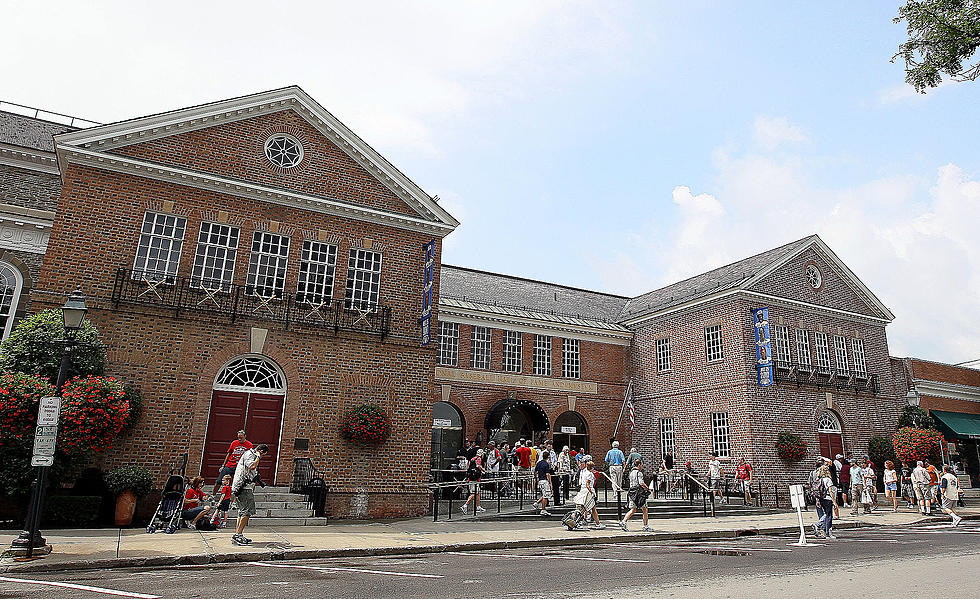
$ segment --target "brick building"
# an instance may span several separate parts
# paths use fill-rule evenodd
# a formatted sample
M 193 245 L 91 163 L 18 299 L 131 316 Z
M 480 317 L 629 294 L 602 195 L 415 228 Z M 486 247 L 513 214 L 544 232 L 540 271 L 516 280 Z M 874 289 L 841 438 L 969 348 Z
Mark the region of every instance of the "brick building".
M 800 475 L 808 466 L 779 461 L 772 445 L 781 430 L 801 434 L 814 453 L 864 453 L 870 436 L 891 432 L 905 399 L 888 356 L 885 327 L 893 315 L 816 235 L 633 298 L 441 264 L 441 239 L 459 224 L 429 196 L 300 89 L 292 87 L 107 125 L 81 128 L 0 112 L 0 279 L 9 280 L 1 307 L 8 333 L 14 316 L 61 304 L 66 294 L 80 285 L 107 345 L 109 373 L 138 384 L 146 401 L 145 415 L 104 464 L 162 463 L 187 450 L 190 474 L 212 475 L 233 432 L 244 425 L 252 439 L 274 446 L 264 478 L 289 483 L 295 458 L 310 457 L 331 484 L 328 512 L 335 517 L 413 515 L 425 510 L 430 469 L 448 467 L 464 439 L 513 443 L 517 438 L 549 439 L 603 455 L 614 432 L 631 381 L 637 422 L 632 435 L 625 416 L 616 436 L 657 459 L 668 452 L 703 469 L 709 451 L 751 460 L 768 480 Z M 365 449 L 340 438 L 338 422 L 346 409 L 365 402 L 379 403 L 393 419 L 393 437 L 377 449 Z M 420 344 L 425 244 L 434 248 L 432 344 Z M 769 339 L 764 351 L 756 341 L 756 308 L 768 308 Z M 773 385 L 759 386 L 760 355 Z
M 957 471 L 970 475 L 972 487 L 980 487 L 980 370 L 963 366 L 946 364 L 917 358 L 893 358 L 892 365 L 897 394 L 907 398 L 909 405 L 917 405 L 930 414 L 947 442 L 944 454 L 954 462 L 962 465 L 962 469 Z

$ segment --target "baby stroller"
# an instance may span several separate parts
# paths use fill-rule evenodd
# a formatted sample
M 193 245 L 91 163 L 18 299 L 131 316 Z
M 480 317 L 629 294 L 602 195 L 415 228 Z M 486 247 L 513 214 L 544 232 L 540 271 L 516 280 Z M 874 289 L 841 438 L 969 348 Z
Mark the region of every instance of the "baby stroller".
M 181 526 L 181 516 L 183 505 L 185 489 L 184 471 L 189 454 L 184 453 L 176 465 L 171 469 L 162 494 L 160 502 L 150 522 L 146 528 L 146 533 L 153 533 L 162 528 L 167 534 L 174 534 Z
M 562 524 L 570 531 L 584 526 L 591 517 L 591 512 L 596 503 L 596 499 L 594 493 L 587 493 L 583 496 L 576 496 L 575 503 L 576 507 L 565 515 L 562 519 Z

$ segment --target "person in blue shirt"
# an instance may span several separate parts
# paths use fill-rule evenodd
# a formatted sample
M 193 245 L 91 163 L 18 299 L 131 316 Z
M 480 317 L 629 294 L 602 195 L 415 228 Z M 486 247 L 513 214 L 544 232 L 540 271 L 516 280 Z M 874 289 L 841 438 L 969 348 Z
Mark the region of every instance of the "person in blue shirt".
M 612 443 L 612 447 L 607 453 L 605 457 L 605 461 L 609 475 L 610 480 L 612 481 L 614 490 L 619 491 L 622 489 L 622 477 L 624 469 L 625 457 L 623 453 L 619 448 L 619 442 L 615 440 Z

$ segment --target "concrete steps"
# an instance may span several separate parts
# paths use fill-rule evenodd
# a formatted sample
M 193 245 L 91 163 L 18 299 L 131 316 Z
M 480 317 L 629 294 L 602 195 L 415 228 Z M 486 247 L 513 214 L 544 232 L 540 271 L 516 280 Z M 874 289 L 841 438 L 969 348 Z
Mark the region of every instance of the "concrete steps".
M 327 518 L 314 517 L 305 496 L 301 494 L 292 493 L 289 487 L 266 487 L 254 489 L 256 509 L 256 514 L 250 518 L 249 526 L 318 526 L 327 524 Z
M 693 504 L 680 500 L 649 500 L 647 504 L 650 519 L 659 519 L 697 517 L 704 517 L 703 505 L 699 502 Z M 479 516 L 479 520 L 506 521 L 531 521 L 552 520 L 559 522 L 566 513 L 574 508 L 572 501 L 559 506 L 549 505 L 548 510 L 552 516 L 541 516 L 538 509 L 527 509 L 523 511 L 497 514 L 489 511 Z M 721 504 L 715 504 L 715 516 L 754 515 L 776 513 L 784 510 L 777 510 L 752 506 Z M 617 516 L 617 508 L 614 504 L 607 506 L 600 502 L 597 509 L 601 520 L 615 520 Z M 623 501 L 622 514 L 626 514 L 627 508 Z

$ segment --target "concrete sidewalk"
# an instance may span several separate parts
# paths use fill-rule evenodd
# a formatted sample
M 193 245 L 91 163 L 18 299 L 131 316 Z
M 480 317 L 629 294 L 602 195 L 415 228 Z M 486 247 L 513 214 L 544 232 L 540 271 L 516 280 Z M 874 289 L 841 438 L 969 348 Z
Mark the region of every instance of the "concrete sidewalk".
M 420 519 L 378 523 L 341 523 L 316 527 L 274 527 L 250 526 L 246 532 L 253 540 L 251 547 L 238 547 L 231 543 L 232 529 L 206 532 L 185 529 L 171 535 L 161 533 L 147 534 L 140 529 L 49 530 L 43 532 L 53 549 L 52 555 L 27 562 L 6 558 L 0 559 L 0 572 L 52 571 L 74 569 L 164 566 L 242 561 L 420 553 L 582 544 L 731 537 L 746 535 L 799 531 L 796 512 L 759 515 L 706 518 L 650 519 L 654 533 L 638 532 L 642 524 L 637 515 L 630 524 L 631 532 L 622 532 L 612 519 L 606 520 L 607 529 L 571 532 L 552 523 L 459 521 L 442 522 Z M 879 512 L 835 521 L 835 526 L 842 528 L 879 525 L 907 525 L 925 521 L 949 521 L 948 517 L 925 518 L 913 511 Z M 8 547 L 16 532 L 0 533 L 0 546 Z M 961 510 L 961 514 L 971 519 L 980 519 L 980 510 Z M 815 518 L 813 511 L 803 514 L 807 528 Z

